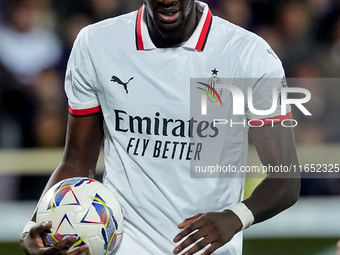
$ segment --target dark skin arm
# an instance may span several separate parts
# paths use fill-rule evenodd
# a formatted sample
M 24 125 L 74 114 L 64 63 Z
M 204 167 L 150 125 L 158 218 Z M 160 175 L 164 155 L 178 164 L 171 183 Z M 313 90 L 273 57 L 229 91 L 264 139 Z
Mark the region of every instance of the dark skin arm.
M 257 223 L 266 220 L 293 205 L 298 200 L 300 189 L 300 177 L 299 173 L 293 174 L 289 174 L 288 178 L 282 178 L 282 174 L 278 173 L 281 178 L 275 179 L 275 173 L 270 173 L 253 192 L 250 198 L 246 199 L 244 202 L 254 215 L 255 219 L 254 223 Z M 298 161 L 297 156 L 294 139 L 294 134 L 292 128 L 286 128 L 276 124 L 275 128 L 265 127 L 265 129 L 269 129 L 269 132 L 262 133 L 260 129 L 254 128 L 250 129 L 250 134 L 261 161 L 265 165 L 277 166 L 284 165 L 282 166 L 298 165 Z M 266 204 L 262 202 L 266 200 Z
M 94 177 L 97 162 L 103 140 L 103 118 L 101 113 L 89 115 L 90 116 L 79 117 L 69 116 L 66 141 L 64 156 L 61 163 L 53 173 L 50 178 L 43 192 L 42 196 L 51 187 L 56 183 L 64 179 L 74 177 Z M 43 231 L 51 228 L 51 222 L 44 224 L 40 224 L 32 227 L 30 231 L 21 237 L 21 245 L 26 254 L 52 255 L 61 253 L 65 255 L 65 250 L 72 246 L 77 239 L 74 237 L 69 237 L 60 242 L 56 246 L 50 247 L 45 247 L 41 238 Z M 84 245 L 78 249 L 68 254 L 71 255 L 77 255 L 88 251 L 88 247 Z M 36 215 L 35 211 L 32 217 L 32 221 L 35 221 Z
M 234 235 L 241 230 L 242 224 L 238 217 L 230 210 L 226 210 L 222 212 L 213 212 L 196 215 L 183 221 L 178 226 L 182 231 L 174 238 L 174 242 L 179 244 L 174 248 L 174 254 L 178 254 L 187 247 L 203 237 L 201 241 L 197 243 L 189 250 L 183 254 L 188 255 L 195 254 L 200 251 L 202 255 L 206 255 L 210 254 L 231 240 Z M 300 180 L 298 175 L 293 178 L 275 178 L 275 173 L 267 176 L 253 192 L 249 198 L 243 201 L 252 212 L 256 223 L 266 220 L 293 205 L 298 199 L 300 188 Z M 250 128 L 249 133 L 257 150 L 258 154 L 263 165 L 283 165 L 298 164 L 296 152 L 293 132 L 292 128 L 286 128 L 276 124 L 274 127 L 268 126 L 260 128 Z M 202 250 L 205 246 L 207 248 L 203 253 Z

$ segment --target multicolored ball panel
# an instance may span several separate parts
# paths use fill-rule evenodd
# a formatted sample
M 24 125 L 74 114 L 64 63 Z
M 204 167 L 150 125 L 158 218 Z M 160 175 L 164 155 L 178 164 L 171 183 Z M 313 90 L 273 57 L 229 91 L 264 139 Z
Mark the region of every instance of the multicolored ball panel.
M 45 236 L 44 239 L 47 245 L 51 246 L 56 244 L 65 238 L 71 236 L 76 236 L 77 240 L 71 250 L 86 244 L 90 245 L 90 251 L 95 255 L 104 254 L 106 255 L 112 253 L 117 246 L 121 238 L 123 226 L 123 218 L 120 206 L 118 202 L 111 192 L 101 183 L 93 179 L 79 177 L 65 180 L 57 184 L 48 191 L 39 205 L 38 209 L 37 222 L 40 218 L 41 221 L 52 220 L 52 233 Z M 89 241 L 90 239 L 99 241 Z

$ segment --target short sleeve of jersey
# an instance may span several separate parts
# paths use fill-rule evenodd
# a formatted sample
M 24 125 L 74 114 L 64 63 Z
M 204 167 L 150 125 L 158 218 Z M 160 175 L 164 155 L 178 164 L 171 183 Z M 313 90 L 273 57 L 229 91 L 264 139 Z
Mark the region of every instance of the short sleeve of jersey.
M 67 97 L 68 97 L 69 111 L 72 115 L 81 116 L 92 114 L 100 111 L 100 106 L 97 95 L 94 88 L 94 84 L 93 80 L 95 76 L 95 73 L 91 58 L 88 51 L 87 44 L 87 30 L 85 27 L 79 34 L 73 46 L 68 62 L 65 80 L 65 89 Z
M 260 120 L 265 124 L 269 124 L 279 122 L 291 118 L 291 110 L 289 105 L 282 113 L 287 113 L 282 115 L 281 106 L 281 88 L 287 86 L 284 70 L 281 61 L 271 48 L 262 38 L 258 38 L 251 52 L 247 58 L 247 63 L 244 77 L 246 78 L 245 85 L 246 83 L 248 98 L 246 108 L 246 116 L 248 120 Z

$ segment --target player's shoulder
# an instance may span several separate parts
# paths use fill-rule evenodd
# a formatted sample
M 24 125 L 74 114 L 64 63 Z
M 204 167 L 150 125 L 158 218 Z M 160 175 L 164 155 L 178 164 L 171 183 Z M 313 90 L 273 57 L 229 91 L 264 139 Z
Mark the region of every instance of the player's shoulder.
M 227 42 L 233 42 L 234 45 L 238 45 L 238 47 L 254 47 L 254 45 L 262 44 L 266 44 L 265 40 L 258 35 L 237 25 L 230 22 L 217 16 L 214 16 L 213 19 L 212 28 L 212 32 L 215 38 Z
M 214 16 L 211 32 L 214 39 L 215 45 L 221 45 L 234 53 L 240 61 L 243 60 L 247 62 L 251 60 L 257 61 L 261 60 L 270 63 L 274 65 L 277 64 L 281 65 L 281 62 L 279 58 L 264 39 L 258 35 L 241 27 L 221 18 Z
M 134 30 L 137 13 L 137 11 L 134 11 L 129 13 L 110 18 L 91 24 L 82 29 L 80 33 L 79 32 L 79 37 L 85 36 L 89 39 L 94 38 L 99 38 L 106 37 L 113 34 L 118 35 L 129 29 L 133 28 Z

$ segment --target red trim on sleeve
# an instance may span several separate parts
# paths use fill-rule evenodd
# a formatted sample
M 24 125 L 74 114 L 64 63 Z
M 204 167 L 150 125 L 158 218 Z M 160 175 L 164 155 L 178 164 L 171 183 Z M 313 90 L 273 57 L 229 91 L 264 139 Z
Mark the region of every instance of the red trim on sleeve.
M 253 126 L 259 126 L 271 124 L 278 123 L 283 121 L 287 119 L 291 119 L 292 118 L 292 114 L 291 112 L 284 115 L 280 115 L 275 117 L 271 117 L 262 119 L 253 119 L 255 120 L 248 119 L 248 123 L 250 120 L 251 122 L 250 124 Z
M 142 19 L 142 11 L 144 7 L 144 4 L 139 10 L 137 15 L 136 28 L 136 44 L 137 50 L 144 50 L 144 46 L 142 36 L 142 31 L 141 27 Z
M 100 106 L 92 107 L 94 108 L 82 109 L 72 109 L 70 105 L 69 108 L 70 115 L 71 114 L 75 116 L 84 116 L 99 112 L 101 111 L 101 107 Z
M 207 16 L 204 24 L 199 38 L 196 46 L 195 49 L 199 51 L 202 51 L 204 48 L 207 38 L 211 26 L 212 20 L 212 14 L 210 10 L 208 10 Z

